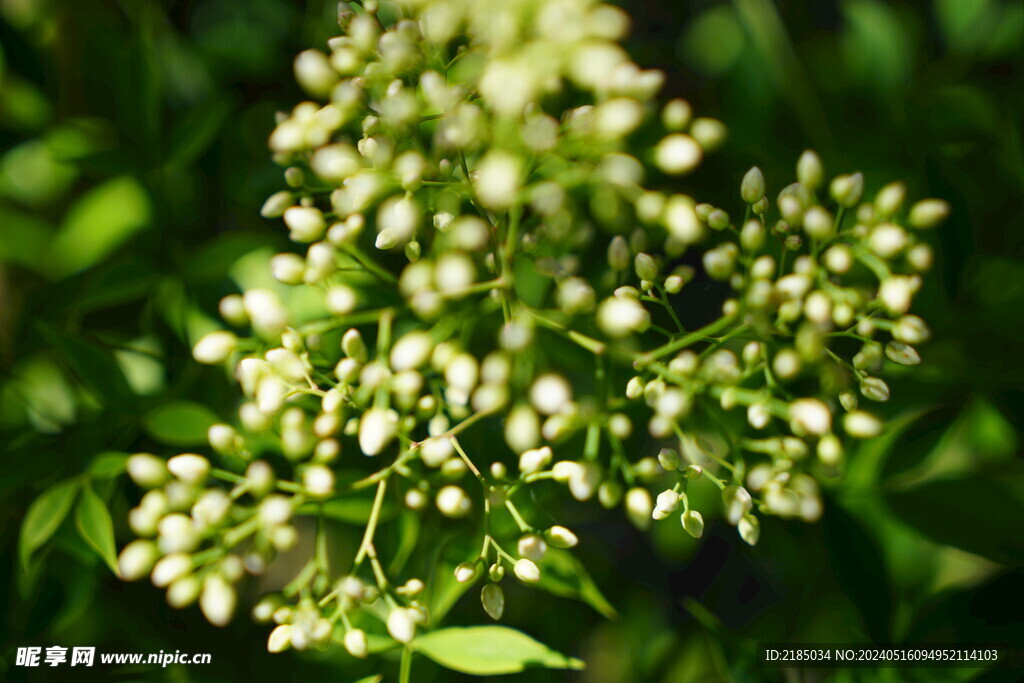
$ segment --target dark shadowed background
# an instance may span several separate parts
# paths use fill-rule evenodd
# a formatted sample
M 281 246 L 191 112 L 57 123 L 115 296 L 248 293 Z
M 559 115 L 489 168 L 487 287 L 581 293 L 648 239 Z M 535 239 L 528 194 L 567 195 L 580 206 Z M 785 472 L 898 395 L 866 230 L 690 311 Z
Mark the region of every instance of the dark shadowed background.
M 1019 605 L 1024 552 L 1024 477 L 1017 434 L 1024 408 L 1024 262 L 1024 3 L 993 0 L 936 0 L 932 2 L 737 0 L 627 3 L 635 22 L 630 48 L 638 63 L 668 72 L 667 95 L 683 96 L 730 127 L 730 140 L 691 180 L 706 202 L 734 204 L 742 173 L 756 163 L 769 178 L 769 198 L 790 181 L 799 152 L 814 146 L 832 174 L 862 170 L 869 194 L 891 180 L 904 179 L 912 197 L 939 196 L 952 202 L 952 218 L 934 235 L 937 263 L 917 306 L 935 332 L 920 369 L 893 381 L 892 431 L 850 455 L 844 480 L 828 488 L 825 518 L 815 526 L 766 519 L 760 545 L 749 549 L 727 526 L 713 522 L 699 544 L 667 521 L 646 536 L 596 505 L 571 508 L 564 519 L 581 532 L 580 556 L 620 615 L 608 621 L 588 605 L 512 588 L 504 621 L 590 664 L 573 679 L 598 682 L 773 679 L 775 673 L 754 668 L 755 645 L 762 642 L 908 642 L 1024 644 Z M 191 400 L 229 417 L 234 394 L 224 373 L 192 364 L 188 349 L 239 276 L 238 259 L 257 250 L 286 248 L 284 231 L 257 215 L 262 200 L 282 184 L 265 146 L 275 112 L 301 99 L 290 70 L 294 54 L 337 33 L 333 2 L 285 0 L 0 0 L 0 586 L 0 678 L 41 680 L 46 672 L 13 667 L 18 645 L 93 645 L 106 652 L 211 652 L 211 666 L 108 670 L 106 680 L 353 680 L 374 670 L 335 648 L 326 654 L 267 655 L 266 629 L 241 615 L 225 630 L 209 626 L 195 609 L 172 611 L 152 585 L 121 583 L 82 540 L 70 518 L 39 547 L 17 548 L 24 511 L 39 492 L 68 477 L 84 477 L 110 505 L 120 546 L 130 494 L 96 456 L 108 451 L 170 450 L 159 407 Z M 834 680 L 982 679 L 980 672 L 921 670 L 837 673 Z M 475 598 L 465 598 L 450 616 L 452 624 L 482 620 Z M 413 680 L 453 680 L 453 675 L 418 657 Z M 566 674 L 530 671 L 518 680 L 561 680 Z M 821 671 L 788 680 L 821 680 Z

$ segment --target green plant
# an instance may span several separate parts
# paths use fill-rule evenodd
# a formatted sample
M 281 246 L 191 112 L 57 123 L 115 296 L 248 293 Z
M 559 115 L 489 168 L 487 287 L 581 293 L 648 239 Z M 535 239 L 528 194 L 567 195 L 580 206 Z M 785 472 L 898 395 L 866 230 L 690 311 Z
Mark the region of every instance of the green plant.
M 309 532 L 315 537 L 308 562 L 284 588 L 256 604 L 255 617 L 276 623 L 268 647 L 303 649 L 336 640 L 355 656 L 402 646 L 405 677 L 414 650 L 454 669 L 485 674 L 519 670 L 531 662 L 559 668 L 580 665 L 515 632 L 495 627 L 434 629 L 465 588 L 483 578 L 482 607 L 495 620 L 503 615 L 503 575 L 610 610 L 569 552 L 576 534 L 544 520 L 547 501 L 596 499 L 607 508 L 622 505 L 637 527 L 675 514 L 690 535 L 702 535 L 704 518 L 691 504 L 692 486 L 720 490 L 723 515 L 751 545 L 760 536 L 757 513 L 814 520 L 822 513 L 817 481 L 842 472 L 843 438 L 876 437 L 883 424 L 857 403 L 889 399 L 882 368 L 919 363 L 916 346 L 930 334 L 923 321 L 908 312 L 932 253 L 918 232 L 938 224 L 949 209 L 939 200 L 923 200 L 904 211 L 905 189 L 895 182 L 865 202 L 861 174 L 838 175 L 827 185 L 821 161 L 810 151 L 799 159 L 796 182 L 769 203 L 765 179 L 756 167 L 740 183 L 742 220 L 691 197 L 680 182 L 726 134 L 720 122 L 693 117 L 687 102 L 655 103 L 662 75 L 635 67 L 616 43 L 629 23 L 620 10 L 590 3 L 436 2 L 342 10 L 343 37 L 331 41 L 331 55 L 307 50 L 296 61 L 296 76 L 312 98 L 281 119 L 269 141 L 290 187 L 267 200 L 263 215 L 281 218 L 306 254 L 279 254 L 268 264 L 277 282 L 253 286 L 220 302 L 223 319 L 252 335 L 216 331 L 195 344 L 196 360 L 233 368 L 245 394 L 236 425 L 210 426 L 211 457 L 134 455 L 126 464 L 134 481 L 149 489 L 128 520 L 139 537 L 120 554 L 124 578 L 152 577 L 176 607 L 197 601 L 212 624 L 225 625 L 236 608 L 236 584 L 245 572 L 259 574 Z M 475 541 L 436 554 L 417 547 L 406 527 L 433 507 Z M 350 553 L 331 521 L 360 523 L 359 543 Z M 390 556 L 378 552 L 385 521 L 395 529 Z M 499 639 L 506 659 L 487 657 Z

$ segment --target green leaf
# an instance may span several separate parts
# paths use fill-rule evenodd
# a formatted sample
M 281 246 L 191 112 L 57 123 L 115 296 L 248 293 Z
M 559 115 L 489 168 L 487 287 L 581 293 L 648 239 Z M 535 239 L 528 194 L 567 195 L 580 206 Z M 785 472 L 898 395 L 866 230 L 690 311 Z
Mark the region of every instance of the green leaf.
M 49 268 L 52 275 L 62 277 L 87 268 L 99 262 L 149 223 L 151 215 L 150 200 L 142 185 L 132 177 L 122 176 L 108 181 L 92 189 L 75 202 L 68 211 L 63 224 L 50 246 Z
M 134 412 L 138 407 L 138 403 L 113 355 L 105 349 L 68 334 L 61 333 L 48 326 L 40 324 L 39 328 L 46 340 L 58 349 L 62 358 L 73 373 L 90 391 L 101 405 L 112 405 L 125 412 Z
M 906 491 L 889 492 L 885 496 L 886 502 L 895 515 L 936 543 L 953 546 L 1004 564 L 1024 565 L 1024 539 L 1019 526 L 1024 516 L 1024 500 L 998 480 L 978 475 L 971 475 L 962 478 L 931 481 Z
M 129 454 L 123 452 L 107 451 L 94 456 L 88 468 L 88 473 L 95 479 L 104 479 L 116 477 L 124 473 L 126 468 L 126 464 Z
M 30 506 L 22 524 L 19 542 L 19 554 L 23 567 L 27 568 L 32 554 L 49 540 L 66 517 L 71 508 L 80 485 L 80 480 L 76 478 L 61 480 L 53 485 L 36 498 Z
M 503 626 L 491 625 L 474 627 L 451 627 L 423 634 L 414 639 L 411 644 L 414 650 L 421 653 L 440 665 L 452 670 L 475 675 L 494 675 L 516 673 L 535 667 L 581 670 L 585 666 L 581 660 L 560 654 L 522 632 Z
M 837 581 L 845 594 L 861 613 L 868 633 L 874 642 L 888 642 L 890 638 L 890 626 L 892 615 L 892 603 L 888 569 L 876 536 L 860 520 L 853 516 L 854 509 L 848 510 L 841 505 L 826 505 L 826 513 L 823 521 L 825 541 Z
M 541 579 L 536 586 L 558 596 L 579 600 L 589 605 L 606 618 L 613 619 L 617 617 L 617 612 L 604 596 L 581 562 L 569 551 L 550 548 L 539 565 L 541 569 Z
M 75 523 L 81 537 L 104 561 L 113 572 L 117 574 L 117 561 L 112 520 L 105 503 L 95 492 L 90 485 L 86 484 L 83 488 L 76 507 L 76 514 Z
M 164 444 L 176 446 L 192 446 L 206 444 L 208 428 L 219 420 L 217 416 L 203 405 L 189 401 L 173 401 L 157 407 L 144 416 L 143 423 L 146 432 L 154 439 Z

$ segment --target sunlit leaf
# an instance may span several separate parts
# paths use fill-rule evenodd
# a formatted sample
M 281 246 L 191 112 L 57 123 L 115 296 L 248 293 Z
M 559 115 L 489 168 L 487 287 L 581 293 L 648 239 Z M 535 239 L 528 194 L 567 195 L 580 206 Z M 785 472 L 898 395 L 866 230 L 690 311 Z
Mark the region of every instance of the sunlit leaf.
M 75 519 L 77 529 L 82 538 L 104 561 L 113 572 L 117 573 L 117 561 L 112 522 L 110 514 L 105 504 L 94 491 L 90 485 L 85 485 L 78 500 Z
M 32 554 L 51 538 L 65 518 L 70 510 L 80 486 L 80 481 L 76 478 L 63 480 L 53 485 L 37 497 L 29 507 L 22 524 L 19 542 L 19 555 L 23 566 L 27 567 Z
M 606 618 L 612 619 L 617 616 L 617 612 L 604 596 L 581 562 L 569 551 L 550 548 L 539 565 L 541 569 L 541 579 L 537 586 L 555 595 L 579 600 L 589 605 Z
M 51 245 L 49 267 L 54 276 L 64 276 L 94 265 L 148 225 L 151 213 L 150 200 L 145 190 L 137 180 L 126 175 L 107 181 L 91 190 L 78 199 L 65 216 L 64 222 Z
M 217 416 L 208 408 L 203 405 L 188 401 L 174 401 L 158 406 L 143 417 L 143 425 L 149 435 L 159 442 L 175 446 L 193 446 L 206 444 L 208 428 L 219 420 Z
M 501 626 L 492 625 L 473 627 L 451 627 L 423 634 L 413 640 L 412 647 L 442 666 L 459 672 L 476 675 L 496 675 L 514 673 L 537 667 L 560 669 L 581 669 L 585 666 L 581 660 L 563 655 L 519 631 Z

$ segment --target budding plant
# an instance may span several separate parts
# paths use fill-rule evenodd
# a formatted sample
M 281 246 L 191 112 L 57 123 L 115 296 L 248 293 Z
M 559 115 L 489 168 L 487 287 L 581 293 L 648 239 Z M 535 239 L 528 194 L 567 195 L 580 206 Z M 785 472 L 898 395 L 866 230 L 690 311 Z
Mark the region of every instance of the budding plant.
M 518 671 L 528 663 L 566 668 L 582 664 L 505 627 L 442 628 L 441 617 L 473 585 L 488 618 L 502 620 L 509 580 L 572 596 L 548 573 L 583 567 L 570 555 L 579 538 L 538 502 L 565 499 L 620 508 L 639 529 L 669 518 L 699 539 L 708 519 L 721 517 L 753 546 L 764 514 L 813 522 L 823 514 L 818 482 L 840 475 L 850 440 L 876 437 L 884 428 L 869 406 L 888 400 L 887 367 L 918 364 L 929 327 L 909 310 L 933 255 L 923 236 L 949 213 L 947 203 L 930 198 L 908 205 L 904 184 L 891 183 L 869 198 L 860 172 L 827 178 L 821 159 L 809 150 L 798 157 L 795 182 L 772 189 L 758 167 L 745 172 L 729 207 L 711 206 L 682 188 L 690 175 L 726 137 L 721 122 L 695 116 L 685 100 L 658 101 L 662 72 L 638 68 L 619 45 L 630 23 L 621 9 L 584 0 L 421 0 L 392 5 L 368 1 L 339 11 L 342 35 L 296 57 L 295 76 L 310 98 L 279 118 L 268 142 L 288 187 L 268 198 L 261 213 L 287 228 L 295 250 L 273 256 L 269 267 L 282 288 L 251 289 L 225 297 L 219 306 L 226 328 L 203 337 L 193 348 L 197 362 L 227 367 L 242 388 L 237 418 L 209 429 L 209 454 L 133 455 L 127 472 L 146 491 L 128 519 L 138 537 L 122 550 L 118 568 L 127 581 L 149 577 L 175 608 L 196 602 L 212 625 L 227 625 L 242 594 L 270 588 L 251 611 L 267 628 L 270 652 L 341 646 L 356 658 L 400 649 L 400 680 L 408 680 L 413 651 L 470 674 Z M 434 570 L 435 541 L 411 538 L 405 520 L 439 519 L 473 541 L 474 550 Z M 528 656 L 467 663 L 450 651 L 501 647 L 504 638 Z M 309 561 L 275 587 L 267 577 L 298 546 Z M 355 535 L 330 512 L 347 503 L 367 503 Z M 717 490 L 720 508 L 696 510 L 688 496 L 696 486 Z

